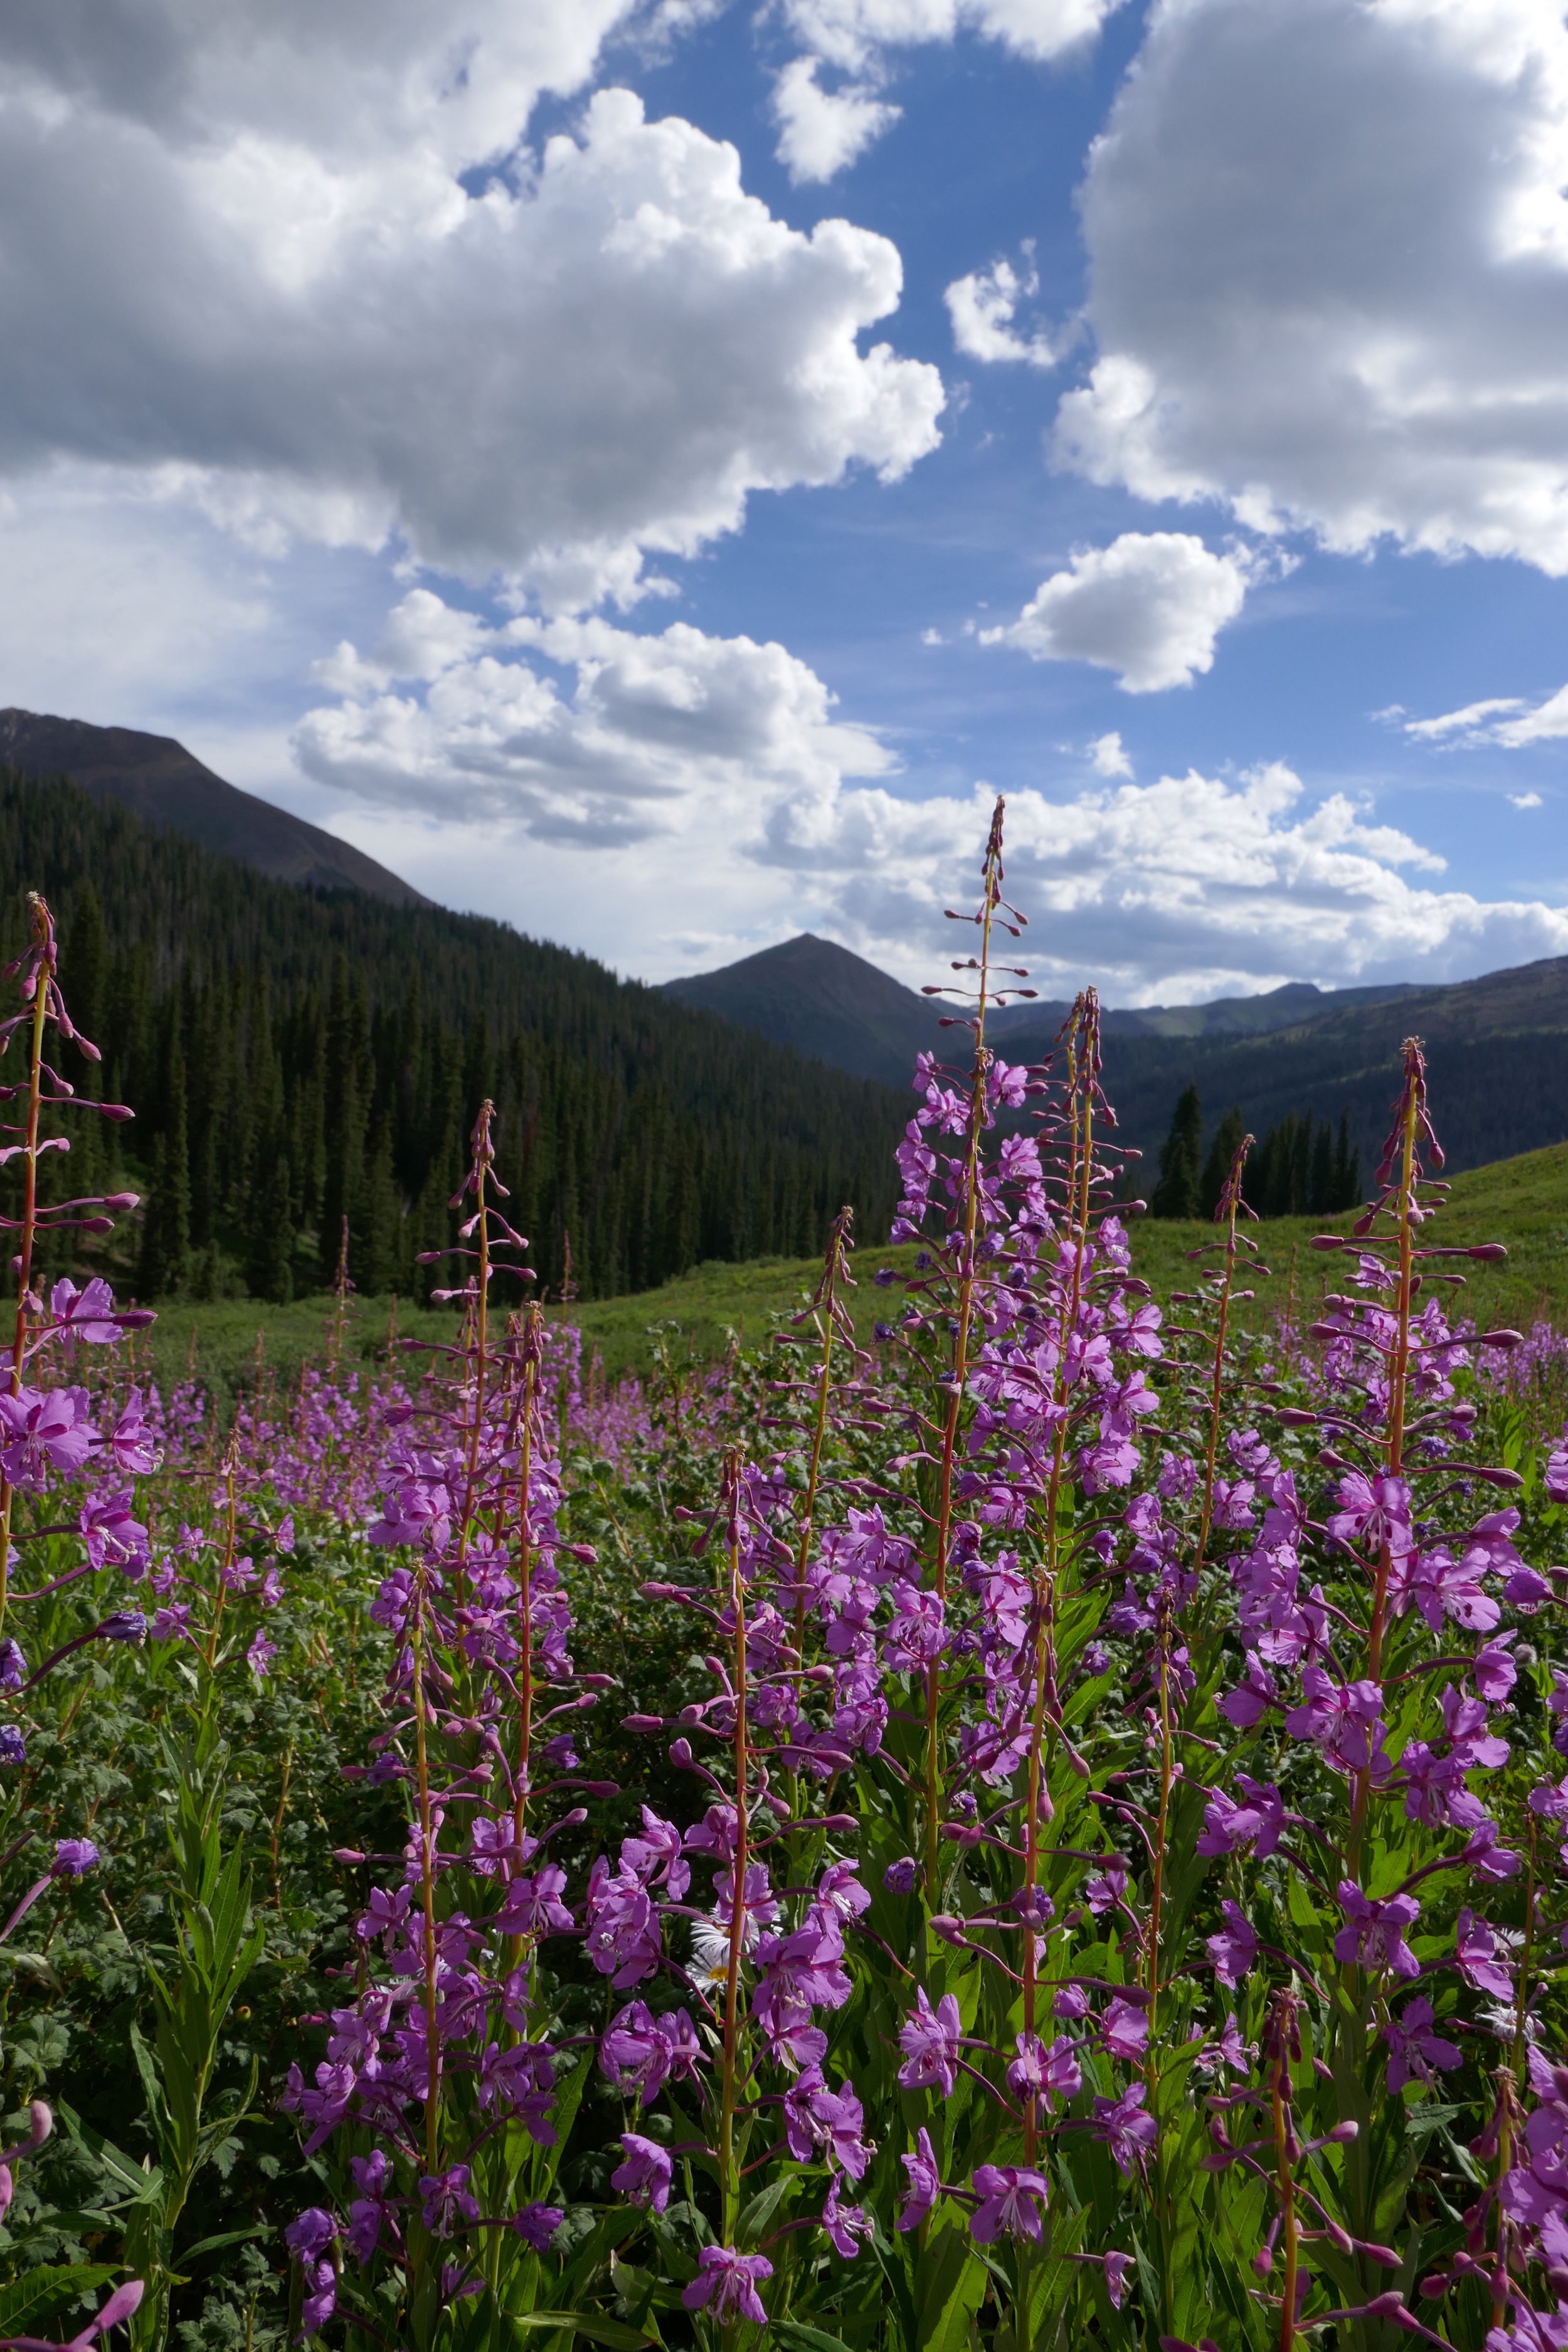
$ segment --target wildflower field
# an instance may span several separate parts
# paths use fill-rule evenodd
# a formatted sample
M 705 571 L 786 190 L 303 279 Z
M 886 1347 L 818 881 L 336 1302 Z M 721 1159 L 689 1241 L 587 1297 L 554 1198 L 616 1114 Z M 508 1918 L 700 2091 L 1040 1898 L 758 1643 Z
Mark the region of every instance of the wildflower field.
M 124 1109 L 72 1098 L 52 1067 L 70 992 L 41 899 L 2 1037 L 13 1334 L 0 1389 L 0 2345 L 568 2352 L 573 2344 L 810 2352 L 1447 2347 L 1559 2352 L 1568 2346 L 1568 1351 L 1549 1317 L 1525 1334 L 1488 1318 L 1501 1250 L 1447 1208 L 1418 1043 L 1389 1071 L 1390 1138 L 1365 1213 L 1299 1243 L 1299 1278 L 1264 1300 L 1236 1160 L 1215 1220 L 1174 1288 L 1135 1270 L 1128 1173 L 1099 1082 L 1098 1003 L 1086 992 L 1045 1066 L 1010 1067 L 986 1048 L 985 1011 L 1019 986 L 997 808 L 942 1066 L 921 1058 L 889 1254 L 836 1222 L 809 1307 L 708 1365 L 665 1349 L 638 1374 L 606 1374 L 563 1311 L 540 1312 L 482 1104 L 442 1266 L 446 1310 L 362 1353 L 342 1298 L 313 1360 L 228 1399 L 191 1375 L 149 1379 L 146 1310 L 117 1307 L 89 1253 L 126 1199 L 69 1200 L 41 1180 L 75 1124 Z

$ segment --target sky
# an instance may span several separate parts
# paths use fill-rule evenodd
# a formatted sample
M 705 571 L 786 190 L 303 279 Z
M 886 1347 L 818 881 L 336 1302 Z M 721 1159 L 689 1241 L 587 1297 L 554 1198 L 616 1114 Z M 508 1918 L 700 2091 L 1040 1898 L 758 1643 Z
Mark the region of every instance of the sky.
M 444 903 L 496 916 L 650 981 L 710 969 L 809 929 L 918 983 L 954 948 L 943 908 L 971 903 L 993 798 L 1005 793 L 1008 877 L 1042 993 L 1095 982 L 1112 1004 L 1191 1001 L 1306 981 L 1454 980 L 1568 950 L 1568 26 L 1549 0 L 13 0 L 0 16 L 0 703 L 176 735 L 223 775 L 348 839 Z

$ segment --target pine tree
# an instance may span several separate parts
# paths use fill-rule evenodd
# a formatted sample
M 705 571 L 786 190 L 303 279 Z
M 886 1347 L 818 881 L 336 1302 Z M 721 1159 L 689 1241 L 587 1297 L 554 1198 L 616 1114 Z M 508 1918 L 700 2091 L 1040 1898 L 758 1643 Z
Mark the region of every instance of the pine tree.
M 184 1288 L 188 1269 L 190 1235 L 189 1163 L 184 1069 L 176 1063 L 170 1089 L 169 1123 L 154 1146 L 151 1196 L 145 1213 L 138 1276 L 138 1291 L 143 1299 L 174 1294 Z
M 1334 1195 L 1332 1205 L 1335 1211 L 1342 1213 L 1359 1205 L 1361 1191 L 1360 1151 L 1351 1142 L 1349 1112 L 1347 1108 L 1342 1112 L 1335 1152 L 1333 1175 Z
M 1246 1129 L 1239 1108 L 1233 1108 L 1224 1115 L 1216 1128 L 1204 1168 L 1199 1189 L 1199 1211 L 1205 1220 L 1212 1220 L 1215 1214 L 1222 1192 Z
M 296 1237 L 292 1219 L 292 1188 L 289 1160 L 280 1150 L 269 1150 L 259 1183 L 245 1270 L 247 1282 L 251 1294 L 284 1305 L 293 1297 L 292 1260 Z
M 1150 1204 L 1151 1214 L 1163 1219 L 1192 1219 L 1198 1216 L 1203 1170 L 1203 1121 L 1201 1102 L 1195 1082 L 1189 1082 L 1178 1100 L 1169 1134 L 1161 1153 L 1158 1180 Z

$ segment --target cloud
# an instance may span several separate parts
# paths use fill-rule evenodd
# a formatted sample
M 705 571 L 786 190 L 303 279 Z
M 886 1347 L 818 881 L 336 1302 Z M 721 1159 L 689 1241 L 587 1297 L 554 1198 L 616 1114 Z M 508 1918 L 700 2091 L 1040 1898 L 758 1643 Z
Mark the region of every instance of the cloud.
M 1101 776 L 1131 778 L 1134 772 L 1131 761 L 1124 747 L 1119 731 L 1110 731 L 1092 740 L 1088 748 L 1094 771 Z
M 1552 0 L 1156 0 L 1144 46 L 1092 151 L 1080 205 L 1090 268 L 1089 316 L 1100 352 L 1088 384 L 1062 401 L 1054 446 L 1064 464 L 1152 499 L 1220 499 L 1251 529 L 1305 528 L 1338 551 L 1363 550 L 1386 533 L 1405 549 L 1518 557 L 1556 576 L 1568 571 L 1568 30 Z
M 773 110 L 781 129 L 776 151 L 795 184 L 824 182 L 835 176 L 900 117 L 900 108 L 878 99 L 869 86 L 853 83 L 833 92 L 818 86 L 819 58 L 803 55 L 788 62 L 775 80 Z
M 1038 293 L 1038 274 L 1031 264 L 1021 278 L 1005 257 L 995 260 L 988 269 L 964 276 L 947 286 L 944 295 L 957 350 L 984 363 L 1021 362 L 1045 370 L 1056 365 L 1056 355 L 1046 334 L 1038 330 L 1026 339 L 1016 332 L 1013 323 L 1021 302 Z
M 820 796 L 847 776 L 881 775 L 895 761 L 872 732 L 834 720 L 830 694 L 815 673 L 779 645 L 710 636 L 683 623 L 657 635 L 628 632 L 601 620 L 519 618 L 493 628 L 421 588 L 403 600 L 369 659 L 346 644 L 321 669 L 321 682 L 346 699 L 307 715 L 295 741 L 304 772 L 383 806 L 409 808 L 445 820 L 507 820 L 541 840 L 574 843 L 592 855 L 721 822 L 743 832 L 762 800 Z M 542 665 L 574 673 L 566 693 Z
M 1428 719 L 1406 721 L 1403 731 L 1414 740 L 1444 742 L 1450 748 L 1475 748 L 1485 744 L 1516 749 L 1568 736 L 1568 685 L 1532 709 L 1521 698 L 1491 698 Z
M 954 40 L 963 30 L 996 42 L 1012 54 L 1037 62 L 1050 62 L 1085 50 L 1122 0 L 784 0 L 782 16 L 804 51 L 783 69 L 775 84 L 774 112 L 782 129 L 776 152 L 795 182 L 826 180 L 851 163 L 900 116 L 900 110 L 877 96 L 889 69 L 889 52 L 900 47 Z M 824 64 L 851 78 L 847 87 L 832 93 L 818 87 L 816 73 Z
M 604 89 L 537 156 L 517 147 L 539 94 L 579 87 L 607 30 L 635 19 L 624 0 L 468 0 L 435 14 L 414 0 L 301 0 L 202 8 L 195 0 L 22 0 L 0 14 L 0 258 L 11 358 L 0 400 L 0 476 L 20 480 L 58 464 L 113 468 L 191 502 L 267 553 L 296 539 L 370 549 L 400 540 L 417 560 L 476 579 L 500 572 L 556 609 L 645 592 L 647 557 L 688 552 L 738 525 L 753 491 L 834 482 L 858 465 L 893 479 L 937 443 L 939 373 L 861 339 L 900 299 L 900 259 L 889 241 L 839 220 L 796 232 L 743 190 L 737 151 L 679 120 L 649 122 L 631 92 Z
M 1521 810 L 1529 810 L 1538 808 L 1543 805 L 1542 794 L 1534 792 L 1527 792 L 1522 793 L 1508 795 L 1510 804 Z
M 1245 554 L 1213 555 L 1196 536 L 1180 533 L 1123 534 L 1102 550 L 1078 551 L 1068 568 L 1045 581 L 1015 623 L 980 631 L 982 643 L 1016 645 L 1037 659 L 1079 660 L 1120 671 L 1119 683 L 1126 692 L 1144 693 L 1191 683 L 1194 675 L 1211 669 L 1217 631 L 1238 615 L 1256 571 Z
M 310 714 L 297 738 L 303 769 L 340 801 L 332 828 L 444 896 L 602 953 L 650 979 L 722 961 L 806 927 L 837 938 L 914 982 L 930 979 L 952 943 L 942 916 L 976 873 L 993 795 L 988 787 L 918 798 L 900 791 L 897 761 L 874 730 L 839 716 L 823 681 L 781 646 L 711 636 L 683 624 L 646 634 L 597 619 L 476 622 L 422 590 L 403 600 L 374 654 L 335 656 L 340 698 Z M 1284 979 L 1448 978 L 1568 950 L 1568 910 L 1536 902 L 1489 903 L 1429 884 L 1444 861 L 1338 793 L 1316 800 L 1290 770 L 1276 764 L 1231 779 L 1187 775 L 1008 794 L 1008 888 L 1035 920 L 1025 958 L 1051 993 L 1095 980 L 1115 1002 L 1171 1000 L 1271 985 Z

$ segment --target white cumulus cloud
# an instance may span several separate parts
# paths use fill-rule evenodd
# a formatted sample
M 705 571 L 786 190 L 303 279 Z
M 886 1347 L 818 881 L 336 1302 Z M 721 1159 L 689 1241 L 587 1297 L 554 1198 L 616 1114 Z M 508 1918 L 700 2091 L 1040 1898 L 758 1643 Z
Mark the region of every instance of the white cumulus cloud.
M 773 108 L 780 131 L 776 152 L 795 184 L 825 182 L 836 175 L 899 118 L 900 109 L 877 97 L 873 88 L 852 82 L 837 89 L 824 89 L 817 80 L 822 60 L 805 54 L 790 61 L 776 77 Z
M 927 981 L 952 945 L 942 914 L 976 871 L 992 799 L 989 787 L 915 798 L 900 791 L 897 761 L 875 730 L 840 717 L 822 679 L 782 646 L 712 636 L 681 623 L 654 634 L 593 620 L 522 618 L 491 626 L 419 590 L 403 601 L 372 655 L 341 647 L 324 681 L 337 691 L 298 730 L 300 763 L 338 802 L 333 828 L 440 895 L 596 951 L 650 979 L 714 964 L 806 927 L 836 937 L 913 982 Z M 1170 1001 L 1308 979 L 1455 977 L 1568 949 L 1568 909 L 1530 901 L 1490 902 L 1440 886 L 1443 860 L 1338 792 L 1315 799 L 1293 772 L 1276 764 L 1231 779 L 1188 774 L 1010 793 L 1007 816 L 1009 891 L 1035 919 L 1024 957 L 1051 993 L 1095 980 L 1115 1002 Z
M 1119 732 L 1112 730 L 1094 739 L 1088 747 L 1092 766 L 1100 776 L 1131 778 L 1134 772 L 1132 763 Z
M 1405 721 L 1403 732 L 1415 740 L 1436 741 L 1451 747 L 1474 748 L 1487 743 L 1514 750 L 1568 736 L 1568 685 L 1531 709 L 1521 698 L 1490 698 L 1429 719 Z
M 1144 46 L 1093 149 L 1081 200 L 1098 360 L 1088 384 L 1061 403 L 1055 446 L 1063 462 L 1152 499 L 1221 499 L 1250 528 L 1307 527 L 1335 550 L 1362 550 L 1386 534 L 1405 548 L 1519 557 L 1557 576 L 1568 569 L 1568 29 L 1553 0 L 1156 0 Z
M 646 589 L 645 557 L 689 551 L 737 526 L 752 492 L 834 481 L 859 464 L 896 478 L 937 441 L 939 373 L 860 339 L 900 298 L 900 259 L 889 241 L 837 220 L 797 233 L 743 189 L 737 151 L 679 120 L 649 122 L 631 92 L 602 89 L 587 103 L 577 132 L 519 149 L 539 94 L 579 88 L 605 33 L 637 14 L 621 0 L 468 0 L 435 14 L 415 0 L 235 0 L 217 10 L 191 0 L 23 0 L 0 14 L 0 248 L 10 360 L 0 393 L 0 478 L 65 465 L 128 470 L 276 552 L 290 537 L 373 548 L 400 538 L 416 558 L 473 577 L 500 571 L 561 609 Z
M 1020 334 L 1014 324 L 1020 305 L 1038 292 L 1038 277 L 1032 264 L 1021 274 L 1003 257 L 984 270 L 968 274 L 950 284 L 943 294 L 958 351 L 984 363 L 1020 362 L 1048 370 L 1057 362 L 1048 337 L 1039 328 L 1027 337 Z
M 1079 660 L 1119 671 L 1119 685 L 1131 693 L 1145 693 L 1189 684 L 1194 675 L 1211 669 L 1217 632 L 1239 614 L 1255 570 L 1245 554 L 1215 554 L 1191 533 L 1124 533 L 1105 548 L 1076 551 L 1068 568 L 1046 580 L 1015 623 L 980 631 L 982 643 L 1016 646 L 1036 659 Z
M 774 110 L 781 128 L 777 152 L 796 182 L 826 180 L 850 163 L 899 117 L 900 110 L 877 95 L 889 68 L 889 52 L 901 47 L 952 40 L 968 30 L 1034 62 L 1050 61 L 1084 51 L 1122 0 L 783 0 L 782 16 L 804 52 L 786 66 L 775 84 Z M 852 78 L 845 87 L 832 92 L 820 88 L 816 76 L 823 64 Z

